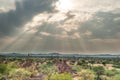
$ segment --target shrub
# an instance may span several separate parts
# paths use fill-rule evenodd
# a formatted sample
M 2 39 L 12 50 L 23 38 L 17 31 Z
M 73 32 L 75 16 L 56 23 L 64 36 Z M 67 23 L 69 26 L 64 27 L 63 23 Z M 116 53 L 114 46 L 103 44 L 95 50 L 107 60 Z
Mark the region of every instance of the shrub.
M 116 70 L 106 70 L 105 73 L 107 76 L 114 76 L 118 74 L 120 74 L 120 72 Z
M 87 79 L 91 80 L 94 80 L 95 76 L 94 72 L 90 70 L 83 70 L 78 73 L 79 76 L 79 80 L 89 80 Z
M 67 74 L 63 73 L 65 74 L 61 73 L 63 74 L 55 74 L 50 77 L 50 79 L 46 78 L 46 80 L 73 80 L 73 78 L 71 74 Z
M 120 80 L 120 74 L 117 75 L 111 78 L 106 79 L 108 80 Z
M 5 64 L 0 64 L 0 74 L 5 74 L 7 71 L 7 65 Z
M 15 69 L 10 72 L 9 77 L 10 79 L 15 80 L 29 80 L 31 74 L 32 73 L 24 69 L 20 68 L 19 69 Z
M 120 68 L 120 65 L 115 65 L 112 67 L 119 68 Z

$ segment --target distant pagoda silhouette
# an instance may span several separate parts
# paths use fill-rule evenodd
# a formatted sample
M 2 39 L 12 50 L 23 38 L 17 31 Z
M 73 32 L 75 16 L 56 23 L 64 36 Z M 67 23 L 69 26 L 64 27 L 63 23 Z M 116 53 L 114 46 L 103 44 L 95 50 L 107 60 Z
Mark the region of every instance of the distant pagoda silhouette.
M 27 56 L 25 61 L 22 66 L 23 67 L 27 67 L 31 66 L 30 57 L 29 53 L 28 56 Z

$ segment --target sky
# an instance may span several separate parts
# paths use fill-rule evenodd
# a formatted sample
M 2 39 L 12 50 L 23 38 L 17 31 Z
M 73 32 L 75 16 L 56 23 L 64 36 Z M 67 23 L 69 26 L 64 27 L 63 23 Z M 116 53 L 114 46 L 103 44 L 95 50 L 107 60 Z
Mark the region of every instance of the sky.
M 120 53 L 120 0 L 0 0 L 0 52 L 52 52 L 71 53 Z

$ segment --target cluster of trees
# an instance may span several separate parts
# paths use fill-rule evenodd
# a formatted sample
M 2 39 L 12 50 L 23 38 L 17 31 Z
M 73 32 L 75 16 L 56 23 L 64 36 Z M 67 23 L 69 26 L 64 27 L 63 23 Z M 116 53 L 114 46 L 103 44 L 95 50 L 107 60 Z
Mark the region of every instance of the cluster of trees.
M 89 58 L 71 59 L 61 59 L 55 58 L 57 59 L 47 58 L 37 58 L 39 59 L 33 58 L 1 58 L 0 67 L 0 80 L 29 80 L 33 79 L 48 80 L 120 80 L 120 75 L 119 66 L 120 60 L 118 59 L 109 59 L 94 58 Z M 106 66 L 108 64 L 113 64 L 113 69 L 107 69 Z M 94 66 L 94 64 L 100 64 L 103 66 Z

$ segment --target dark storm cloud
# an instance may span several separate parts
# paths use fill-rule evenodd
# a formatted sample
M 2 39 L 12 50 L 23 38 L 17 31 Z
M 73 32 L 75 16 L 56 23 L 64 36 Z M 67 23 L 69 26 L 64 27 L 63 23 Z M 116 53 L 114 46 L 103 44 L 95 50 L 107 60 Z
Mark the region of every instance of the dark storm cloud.
M 53 2 L 53 0 L 22 0 L 18 2 L 16 0 L 16 10 L 12 10 L 8 12 L 4 13 L 0 13 L 0 36 L 8 35 L 10 34 L 15 30 L 21 26 L 25 25 L 24 24 L 32 19 L 32 17 L 39 13 L 46 11 L 47 12 L 52 12 L 53 10 L 53 6 L 51 6 Z
M 120 14 L 119 13 L 105 12 L 99 12 L 95 14 L 92 19 L 87 21 L 88 22 L 84 22 L 79 29 L 79 31 L 82 33 L 86 33 L 84 32 L 88 31 L 92 32 L 91 38 L 118 38 L 118 36 L 116 34 L 120 32 L 120 20 L 118 19 L 117 21 L 117 18 L 120 18 Z

